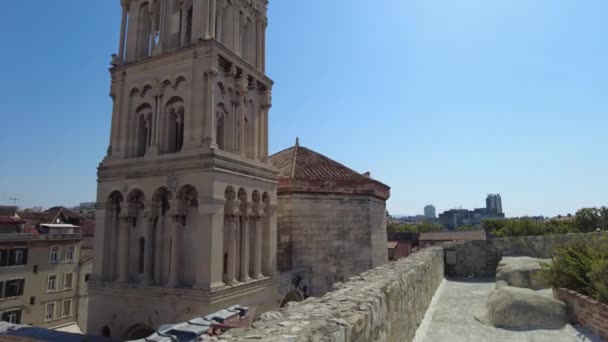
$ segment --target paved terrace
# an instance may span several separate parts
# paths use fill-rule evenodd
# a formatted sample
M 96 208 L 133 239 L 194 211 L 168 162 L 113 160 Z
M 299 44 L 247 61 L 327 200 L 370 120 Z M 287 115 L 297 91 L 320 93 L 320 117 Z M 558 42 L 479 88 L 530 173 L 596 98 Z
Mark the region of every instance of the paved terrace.
M 435 294 L 423 321 L 416 333 L 415 342 L 478 342 L 496 341 L 515 342 L 527 341 L 540 342 L 577 342 L 581 341 L 600 342 L 599 338 L 583 327 L 568 325 L 559 330 L 545 330 L 515 331 L 500 329 L 485 325 L 477 321 L 474 316 L 484 308 L 486 300 L 495 286 L 494 282 L 444 280 Z M 546 295 L 551 295 L 549 290 Z

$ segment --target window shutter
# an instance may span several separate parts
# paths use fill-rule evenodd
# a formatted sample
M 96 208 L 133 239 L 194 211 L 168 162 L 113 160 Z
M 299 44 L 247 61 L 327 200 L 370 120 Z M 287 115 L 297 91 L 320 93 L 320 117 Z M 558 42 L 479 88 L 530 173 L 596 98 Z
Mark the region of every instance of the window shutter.
M 7 250 L 0 250 L 0 266 L 7 266 L 8 264 L 8 255 Z
M 24 287 L 25 281 L 26 280 L 23 279 L 19 280 L 19 291 L 18 295 L 20 296 L 23 295 L 24 291 Z
M 4 281 L 0 281 L 0 298 L 4 298 L 4 283 L 5 285 Z
M 27 265 L 28 261 L 28 250 L 29 250 L 28 248 L 24 248 L 23 251 L 23 263 L 21 264 L 26 265 Z
M 21 310 L 17 310 L 16 323 L 17 324 L 21 324 Z

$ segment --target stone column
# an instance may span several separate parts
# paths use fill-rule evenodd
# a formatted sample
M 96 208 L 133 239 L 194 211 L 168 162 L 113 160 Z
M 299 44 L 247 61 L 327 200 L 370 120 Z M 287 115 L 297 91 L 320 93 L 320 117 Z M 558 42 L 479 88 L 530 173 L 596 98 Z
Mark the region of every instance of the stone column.
M 253 217 L 254 234 L 254 260 L 253 279 L 259 279 L 263 277 L 262 272 L 262 240 L 261 219 L 260 215 Z
M 128 9 L 125 0 L 122 0 L 121 3 L 122 11 L 121 28 L 120 32 L 119 49 L 119 58 L 121 62 L 125 62 L 124 61 L 126 30 L 127 17 Z
M 180 265 L 181 245 L 182 245 L 181 241 L 183 233 L 183 228 L 185 217 L 181 215 L 171 215 L 172 225 L 171 229 L 172 233 L 172 240 L 171 247 L 169 281 L 167 287 L 173 288 L 178 287 L 180 282 L 179 275 L 180 271 L 179 267 Z
M 271 277 L 274 275 L 276 268 L 277 235 L 276 226 L 276 207 L 269 204 L 264 205 L 263 223 L 264 235 L 262 265 L 263 275 Z
M 215 0 L 208 0 L 209 2 L 209 13 L 207 32 L 206 38 L 216 38 L 217 40 L 216 33 L 216 18 L 218 14 L 217 13 L 217 1 Z
M 184 6 L 181 7 L 181 16 L 180 23 L 181 21 L 180 36 L 180 46 L 182 47 L 186 45 L 188 40 L 187 33 L 187 20 L 188 12 L 184 2 Z
M 209 291 L 213 291 L 224 287 L 223 276 L 224 236 L 224 225 L 225 221 L 224 208 L 225 200 L 209 200 L 204 202 L 199 203 L 196 229 L 198 238 L 198 244 L 196 252 L 196 256 L 198 261 L 195 265 L 196 269 L 196 282 L 194 288 Z
M 164 45 L 164 41 L 167 37 L 166 36 L 166 28 L 167 8 L 166 10 L 167 4 L 167 0 L 160 0 L 160 14 L 159 33 L 160 37 L 157 49 L 159 53 L 163 51 Z
M 162 149 L 162 130 L 161 128 L 165 126 L 162 123 L 164 116 L 164 98 L 162 94 L 159 94 L 158 97 L 158 105 L 156 113 L 155 128 L 155 133 L 154 144 L 156 153 L 160 153 Z M 160 93 L 160 88 L 158 92 Z
M 147 209 L 144 215 L 146 219 L 145 243 L 144 254 L 144 285 L 152 285 L 154 282 L 154 253 L 155 227 L 157 222 L 158 216 L 157 208 L 152 207 Z M 146 205 L 152 206 L 155 204 L 150 203 Z
M 241 238 L 242 245 L 241 256 L 241 272 L 241 276 L 239 281 L 244 283 L 252 280 L 249 276 L 249 253 L 250 255 L 249 246 L 249 236 L 248 217 L 246 212 L 242 212 L 240 216 Z
M 262 33 L 262 40 L 261 38 L 262 44 L 262 48 L 261 46 L 262 52 L 261 54 L 262 58 L 261 63 L 261 67 L 260 71 L 265 72 L 266 64 L 266 30 L 268 23 L 266 18 L 264 18 L 263 21 L 262 26 L 262 30 L 261 35 Z
M 166 215 L 159 215 L 157 221 L 156 228 L 154 234 L 154 243 L 155 251 L 153 256 L 154 260 L 153 267 L 153 277 L 154 283 L 158 284 L 162 283 L 163 275 L 163 270 L 162 272 L 163 264 L 163 257 L 165 258 L 169 257 L 164 252 L 165 247 L 169 243 L 163 239 L 163 234 L 167 227 L 167 219 Z
M 231 286 L 235 285 L 237 283 L 235 275 L 236 275 L 236 258 L 235 260 L 236 252 L 236 236 L 237 222 L 238 216 L 232 215 L 228 215 L 227 220 L 228 226 L 224 228 L 228 229 L 228 248 L 227 269 L 227 273 L 226 278 L 224 281 L 226 285 Z
M 224 19 L 225 9 L 224 0 L 215 0 L 216 2 L 215 16 L 211 15 L 214 18 L 213 22 L 211 38 L 215 38 L 218 41 L 224 43 L 223 38 L 224 32 L 223 28 L 224 24 Z
M 211 150 L 217 148 L 216 125 L 216 115 L 215 92 L 215 80 L 218 74 L 219 74 L 216 68 L 212 66 L 212 69 L 205 73 L 206 77 L 206 87 L 207 91 L 206 98 L 206 111 L 205 130 L 204 134 L 203 143 L 204 147 Z
M 127 283 L 129 280 L 129 254 L 130 248 L 129 244 L 130 238 L 130 230 L 135 220 L 135 217 L 128 215 L 120 217 L 119 232 L 119 239 L 118 243 L 119 247 L 118 270 L 118 277 L 117 282 L 123 283 Z

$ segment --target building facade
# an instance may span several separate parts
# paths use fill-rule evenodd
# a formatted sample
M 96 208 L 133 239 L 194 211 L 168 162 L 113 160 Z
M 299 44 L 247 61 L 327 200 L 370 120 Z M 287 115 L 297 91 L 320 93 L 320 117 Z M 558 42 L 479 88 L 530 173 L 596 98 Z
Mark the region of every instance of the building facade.
M 278 202 L 278 251 L 279 269 L 284 270 L 295 268 L 309 268 L 311 272 L 311 282 L 310 295 L 320 296 L 331 290 L 334 283 L 344 281 L 365 271 L 384 264 L 388 261 L 386 222 L 386 201 L 390 195 L 389 187 L 371 178 L 369 173 L 361 174 L 335 161 L 302 146 L 296 140 L 296 145 L 270 157 L 271 162 L 279 171 Z
M 94 275 L 89 287 L 89 332 L 120 338 L 140 338 L 162 323 L 179 321 L 218 310 L 237 303 L 261 310 L 276 303 L 273 279 L 276 268 L 276 171 L 268 162 L 268 117 L 273 82 L 265 75 L 266 0 L 122 0 L 123 13 L 118 54 L 113 56 L 110 93 L 113 103 L 110 142 L 107 155 L 99 166 L 96 219 Z
M 486 200 L 486 208 L 490 213 L 497 214 L 503 214 L 501 195 L 499 194 L 488 194 Z
M 82 274 L 79 259 L 82 238 L 78 228 L 71 225 L 62 224 L 42 225 L 38 227 L 25 227 L 25 221 L 17 216 L 13 218 L 14 223 L 11 229 L 5 224 L 0 235 L 0 319 L 14 324 L 25 324 L 49 328 L 61 328 L 78 322 L 80 298 L 86 296 L 86 283 L 79 282 L 79 278 Z M 0 222 L 7 221 L 5 216 L 0 216 Z
M 424 207 L 424 215 L 426 219 L 432 220 L 436 219 L 436 208 L 432 205 L 428 205 Z

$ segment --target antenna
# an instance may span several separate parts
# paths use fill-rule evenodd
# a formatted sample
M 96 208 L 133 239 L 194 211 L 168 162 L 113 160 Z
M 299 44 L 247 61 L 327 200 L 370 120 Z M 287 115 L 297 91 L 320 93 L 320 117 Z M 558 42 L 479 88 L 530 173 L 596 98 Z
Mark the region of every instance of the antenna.
M 9 199 L 8 200 L 13 202 L 13 206 L 17 207 L 15 206 L 18 206 L 16 204 L 19 199 L 15 197 L 9 197 Z

